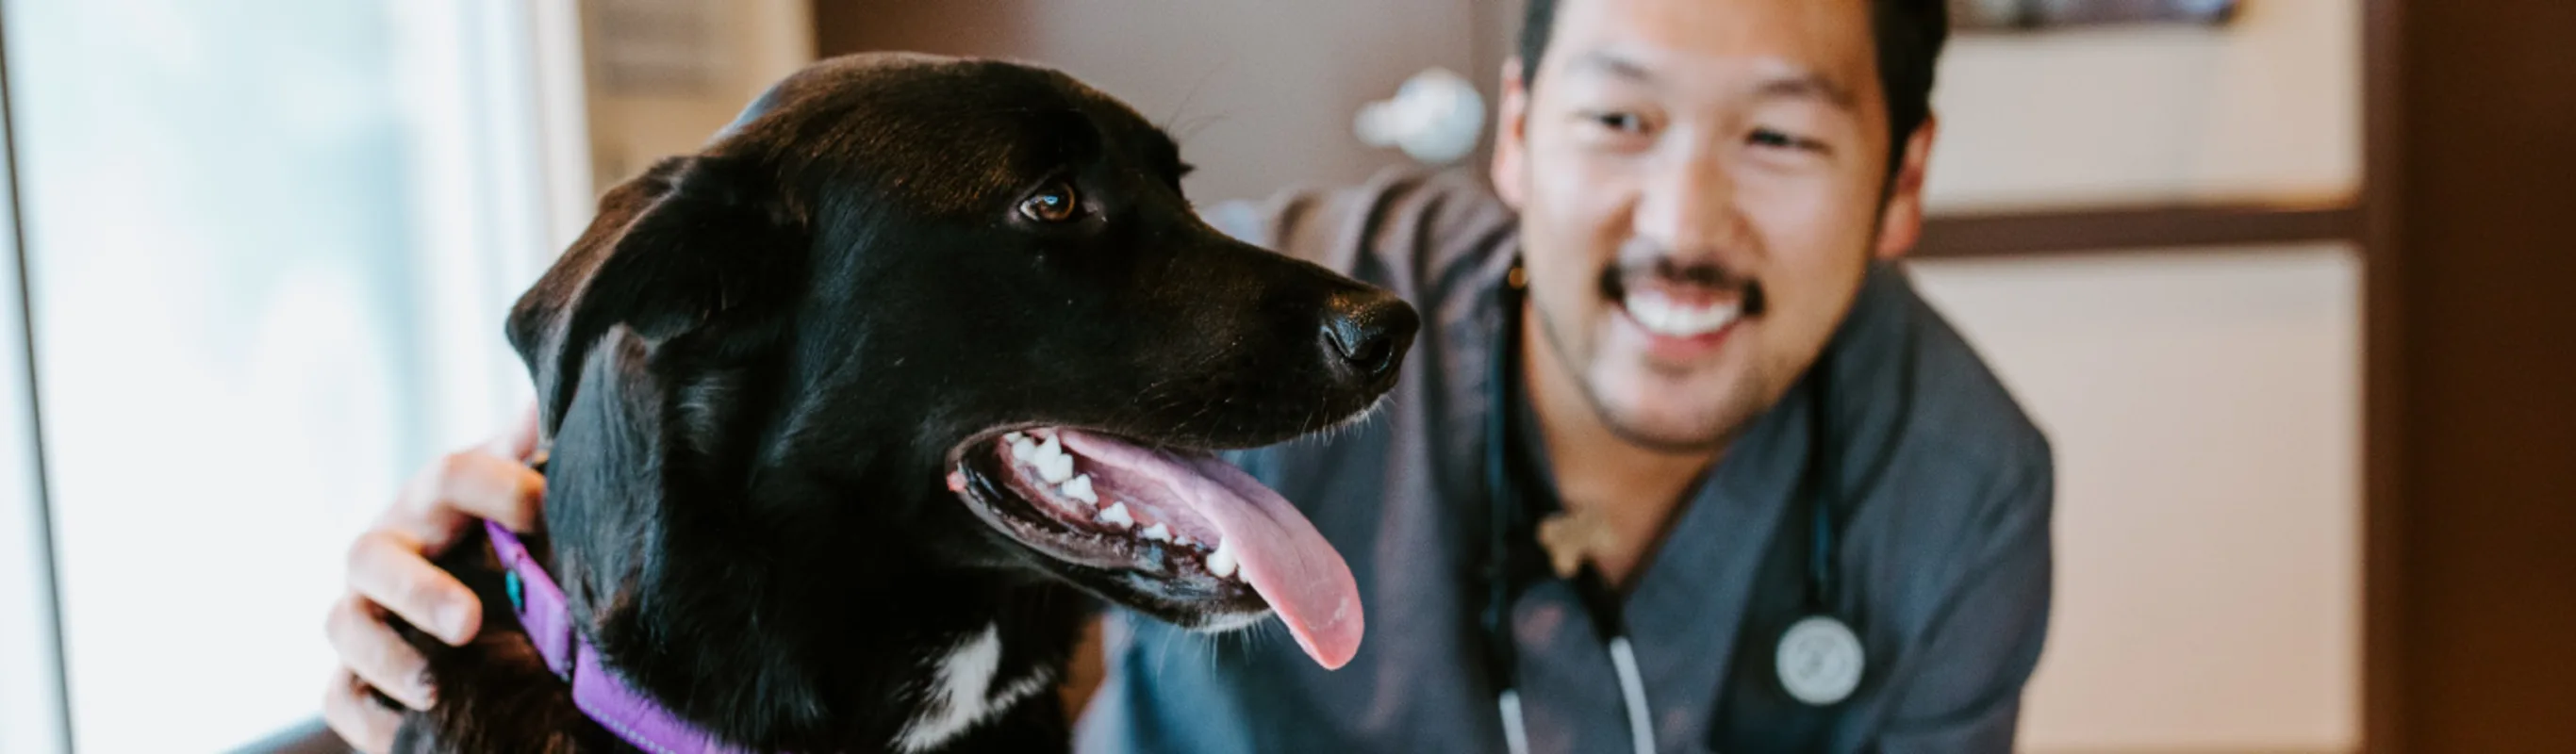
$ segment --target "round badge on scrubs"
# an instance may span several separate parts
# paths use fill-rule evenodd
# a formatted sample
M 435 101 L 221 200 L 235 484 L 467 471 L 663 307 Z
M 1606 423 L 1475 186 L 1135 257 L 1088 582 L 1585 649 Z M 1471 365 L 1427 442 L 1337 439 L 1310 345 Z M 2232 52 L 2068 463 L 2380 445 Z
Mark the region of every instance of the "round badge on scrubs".
M 1784 688 L 1796 700 L 1812 706 L 1824 706 L 1837 703 L 1849 697 L 1860 681 L 1865 664 L 1862 646 L 1853 631 L 1839 620 L 1827 615 L 1813 615 L 1797 621 L 1783 633 L 1775 654 L 1776 670 Z

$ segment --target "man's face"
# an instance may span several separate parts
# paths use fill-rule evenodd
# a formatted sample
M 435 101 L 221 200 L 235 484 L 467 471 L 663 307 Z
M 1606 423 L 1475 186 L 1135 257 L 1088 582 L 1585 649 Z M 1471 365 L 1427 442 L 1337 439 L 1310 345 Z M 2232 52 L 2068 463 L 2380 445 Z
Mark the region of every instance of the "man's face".
M 1929 125 L 1910 140 L 1906 168 L 1889 184 L 1887 114 L 1877 75 L 1869 9 L 1866 0 L 1563 0 L 1535 80 L 1526 87 L 1509 65 L 1493 176 L 1503 198 L 1519 210 L 1533 324 L 1541 328 L 1530 367 L 1574 380 L 1612 431 L 1639 445 L 1672 450 L 1709 449 L 1778 400 L 1815 359 L 1852 302 L 1872 256 L 1892 257 L 1911 245 L 1919 224 L 1920 151 L 1929 151 Z

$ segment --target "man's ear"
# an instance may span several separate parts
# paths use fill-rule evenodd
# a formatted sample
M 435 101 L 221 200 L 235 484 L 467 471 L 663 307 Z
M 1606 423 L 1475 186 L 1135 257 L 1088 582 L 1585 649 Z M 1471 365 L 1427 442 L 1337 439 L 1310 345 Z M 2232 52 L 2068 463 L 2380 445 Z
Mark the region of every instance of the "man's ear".
M 1923 191 L 1928 162 L 1938 129 L 1937 117 L 1928 115 L 1908 138 L 1897 168 L 1890 179 L 1876 242 L 1875 257 L 1881 260 L 1894 260 L 1910 252 L 1919 240 L 1925 216 Z
M 1497 110 L 1495 145 L 1490 165 L 1490 178 L 1499 198 L 1516 211 L 1521 208 L 1526 191 L 1526 122 L 1529 104 L 1529 91 L 1523 79 L 1520 59 L 1516 56 L 1505 60 L 1501 67 L 1500 101 Z
M 577 241 L 515 305 L 507 327 L 509 339 L 529 369 L 542 405 L 542 426 L 551 437 L 571 402 L 590 350 L 613 328 L 623 326 L 644 341 L 658 343 L 699 328 L 751 305 L 783 306 L 784 294 L 765 290 L 802 256 L 799 226 L 774 194 L 774 183 L 735 157 L 681 157 L 662 160 L 640 176 L 614 188 L 602 198 L 598 215 Z

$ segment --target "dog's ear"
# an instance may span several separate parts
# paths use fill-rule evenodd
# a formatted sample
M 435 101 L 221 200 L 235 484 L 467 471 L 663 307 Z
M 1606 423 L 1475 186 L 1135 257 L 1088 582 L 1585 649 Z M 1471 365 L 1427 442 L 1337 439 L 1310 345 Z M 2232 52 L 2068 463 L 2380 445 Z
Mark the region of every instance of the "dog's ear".
M 755 295 L 802 254 L 801 224 L 779 199 L 774 180 L 743 158 L 700 156 L 668 158 L 603 196 L 597 216 L 576 242 L 515 306 L 507 327 L 509 339 L 528 367 L 543 408 L 543 426 L 550 437 L 568 410 L 590 350 L 613 328 L 622 325 L 639 337 L 656 344 L 704 326 L 754 304 L 778 305 L 784 296 Z

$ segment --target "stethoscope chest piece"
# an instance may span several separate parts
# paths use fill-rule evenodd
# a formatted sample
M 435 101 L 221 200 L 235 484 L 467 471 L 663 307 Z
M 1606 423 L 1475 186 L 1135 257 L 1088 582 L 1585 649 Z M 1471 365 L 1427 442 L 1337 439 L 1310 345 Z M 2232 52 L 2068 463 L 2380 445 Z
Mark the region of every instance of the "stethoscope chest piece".
M 1779 679 L 1787 693 L 1799 701 L 1812 706 L 1832 705 L 1849 697 L 1857 687 L 1865 669 L 1865 654 L 1858 637 L 1845 623 L 1829 615 L 1815 614 L 1793 623 L 1782 635 L 1775 653 L 1775 664 Z

